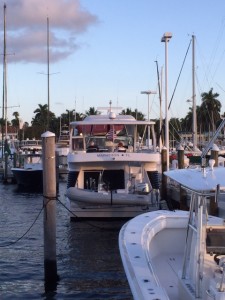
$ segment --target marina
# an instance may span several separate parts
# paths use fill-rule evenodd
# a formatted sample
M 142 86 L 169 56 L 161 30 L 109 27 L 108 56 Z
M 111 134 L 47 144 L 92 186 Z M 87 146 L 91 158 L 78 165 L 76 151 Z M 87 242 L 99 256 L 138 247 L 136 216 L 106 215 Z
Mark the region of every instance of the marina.
M 0 299 L 7 300 L 27 299 L 166 300 L 225 300 L 225 124 L 223 76 L 225 26 L 222 3 L 217 3 L 170 3 L 142 1 L 123 1 L 119 4 L 109 0 L 106 6 L 101 1 L 63 0 L 34 1 L 20 0 L 17 6 L 13 0 L 9 0 L 0 7 L 1 16 L 2 92 L 0 143 L 1 156 L 0 163 Z

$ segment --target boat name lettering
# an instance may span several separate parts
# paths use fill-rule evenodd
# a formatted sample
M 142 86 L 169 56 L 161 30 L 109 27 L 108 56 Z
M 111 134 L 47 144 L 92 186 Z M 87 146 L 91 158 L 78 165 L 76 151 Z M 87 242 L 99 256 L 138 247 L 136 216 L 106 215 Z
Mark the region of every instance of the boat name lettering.
M 98 156 L 96 157 L 117 157 L 124 156 L 128 157 L 129 155 L 130 154 L 124 153 L 122 155 L 118 153 L 109 154 L 105 153 L 100 153 L 96 155 Z

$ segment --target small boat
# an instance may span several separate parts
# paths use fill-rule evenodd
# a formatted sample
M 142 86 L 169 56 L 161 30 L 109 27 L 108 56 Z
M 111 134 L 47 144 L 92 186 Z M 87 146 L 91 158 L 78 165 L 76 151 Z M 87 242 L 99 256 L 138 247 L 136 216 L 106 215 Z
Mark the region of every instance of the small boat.
M 32 139 L 24 139 L 26 140 L 21 140 L 19 144 L 19 150 L 23 152 L 31 153 L 32 151 L 32 153 L 41 152 L 42 150 L 42 140 Z
M 148 121 L 137 121 L 134 117 L 126 115 L 120 115 L 109 110 L 108 114 L 91 115 L 86 117 L 83 121 L 70 122 L 70 149 L 67 158 L 69 172 L 68 177 L 66 196 L 71 213 L 70 217 L 78 219 L 87 218 L 93 219 L 100 218 L 130 218 L 147 211 L 159 209 L 159 178 L 161 163 L 161 157 L 156 148 L 155 136 L 152 134 L 151 143 L 144 144 L 143 140 L 148 130 L 154 133 L 154 122 Z
M 19 157 L 19 161 L 20 165 L 19 167 L 11 168 L 11 170 L 16 181 L 19 187 L 31 190 L 42 190 L 43 186 L 43 172 L 42 159 L 42 155 L 40 154 L 36 154 L 31 153 L 27 154 L 20 154 Z
M 225 223 L 223 218 L 221 218 L 207 215 L 207 207 L 210 201 L 217 201 L 219 193 L 225 190 L 225 168 L 219 167 L 213 169 L 207 168 L 199 171 L 199 169 L 183 169 L 164 172 L 166 176 L 175 181 L 191 193 L 190 208 L 189 212 L 180 210 L 174 211 L 166 211 L 162 210 L 145 213 L 136 217 L 129 221 L 121 228 L 119 236 L 119 247 L 122 260 L 125 271 L 134 299 L 140 300 L 141 299 L 151 300 L 155 299 L 188 300 L 196 299 L 209 300 L 213 299 L 220 300 L 225 299 Z

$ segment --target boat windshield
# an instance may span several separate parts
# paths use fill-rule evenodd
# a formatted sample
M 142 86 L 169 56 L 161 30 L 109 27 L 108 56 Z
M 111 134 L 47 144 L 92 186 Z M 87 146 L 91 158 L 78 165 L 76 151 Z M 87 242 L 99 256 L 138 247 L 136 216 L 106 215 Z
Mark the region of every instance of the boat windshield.
M 97 151 L 102 152 L 113 152 L 117 150 L 121 144 L 124 148 L 123 152 L 154 151 L 154 142 L 153 144 L 154 137 L 149 140 L 148 147 L 143 140 L 146 135 L 146 130 L 147 126 L 145 124 L 141 124 L 138 127 L 137 124 L 122 124 L 118 123 L 114 124 L 96 124 L 90 125 L 90 123 L 85 124 L 78 123 L 80 124 L 74 124 L 75 126 L 71 128 L 72 140 L 72 151 L 80 151 L 93 152 Z

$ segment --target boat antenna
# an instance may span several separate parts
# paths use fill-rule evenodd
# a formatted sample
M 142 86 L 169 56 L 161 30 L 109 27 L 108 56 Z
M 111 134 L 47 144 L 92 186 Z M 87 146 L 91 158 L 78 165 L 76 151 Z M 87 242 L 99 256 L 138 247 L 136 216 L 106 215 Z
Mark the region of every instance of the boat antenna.
M 107 114 L 108 113 L 112 112 L 112 109 L 117 110 L 122 110 L 122 107 L 117 107 L 119 106 L 113 107 L 112 104 L 112 100 L 110 100 L 109 103 L 109 107 L 97 107 L 97 110 L 107 110 Z

